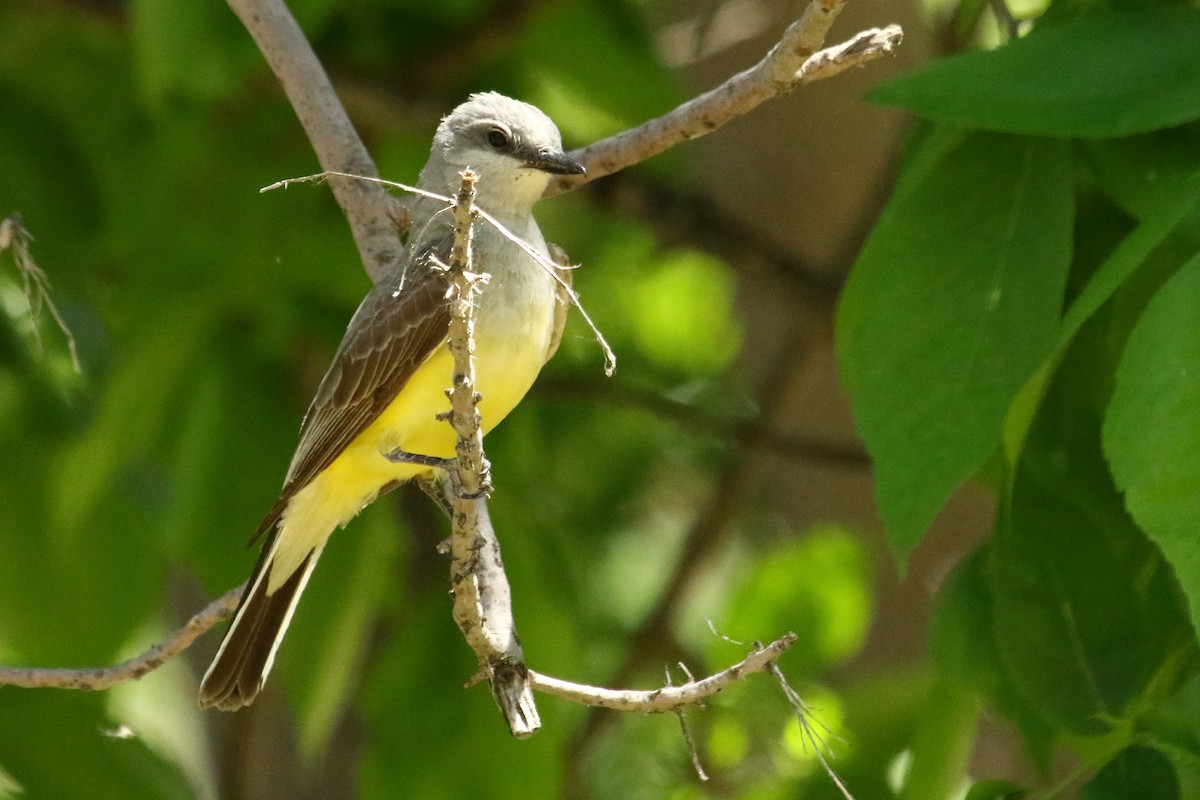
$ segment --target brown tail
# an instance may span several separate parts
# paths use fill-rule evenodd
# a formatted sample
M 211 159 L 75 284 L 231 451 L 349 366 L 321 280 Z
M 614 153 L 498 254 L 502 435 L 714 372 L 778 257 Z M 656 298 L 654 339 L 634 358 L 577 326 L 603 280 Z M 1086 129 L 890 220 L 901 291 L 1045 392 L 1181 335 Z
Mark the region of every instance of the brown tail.
M 320 554 L 320 549 L 312 551 L 287 580 L 271 594 L 267 590 L 276 543 L 272 541 L 265 547 L 236 613 L 213 662 L 202 680 L 198 701 L 202 708 L 216 707 L 221 710 L 233 711 L 251 703 L 263 687 L 296 605 Z

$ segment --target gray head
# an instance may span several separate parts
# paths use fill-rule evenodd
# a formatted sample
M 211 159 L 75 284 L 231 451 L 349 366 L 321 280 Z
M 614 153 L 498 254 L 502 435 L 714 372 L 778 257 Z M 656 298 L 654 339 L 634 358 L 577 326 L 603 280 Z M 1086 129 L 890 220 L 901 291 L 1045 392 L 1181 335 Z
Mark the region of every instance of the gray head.
M 442 120 L 435 135 L 429 160 L 421 174 L 421 187 L 452 195 L 460 181 L 458 173 L 469 166 L 478 176 L 479 199 L 484 208 L 494 212 L 508 210 L 526 215 L 544 190 L 553 174 L 583 174 L 584 168 L 564 153 L 560 134 L 554 123 L 538 108 L 493 92 L 473 95 Z

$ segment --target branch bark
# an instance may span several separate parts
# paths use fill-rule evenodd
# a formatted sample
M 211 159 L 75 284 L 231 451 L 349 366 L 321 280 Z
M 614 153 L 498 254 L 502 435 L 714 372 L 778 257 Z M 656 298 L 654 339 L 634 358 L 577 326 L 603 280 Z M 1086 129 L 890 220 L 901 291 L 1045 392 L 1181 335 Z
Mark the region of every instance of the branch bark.
M 789 93 L 803 84 L 832 77 L 846 70 L 892 54 L 902 41 L 903 33 L 899 26 L 893 25 L 861 32 L 845 42 L 823 50 L 819 49 L 846 0 L 812 0 L 799 19 L 788 28 L 779 41 L 756 65 L 730 78 L 719 86 L 684 103 L 665 115 L 570 153 L 588 169 L 586 175 L 559 178 L 548 187 L 546 197 L 577 188 L 597 178 L 612 174 L 660 153 L 682 142 L 708 134 L 770 99 Z
M 209 604 L 164 640 L 135 657 L 119 664 L 107 667 L 70 669 L 60 668 L 18 668 L 0 667 L 0 684 L 28 688 L 55 688 L 99 691 L 139 679 L 162 665 L 186 649 L 200 636 L 233 613 L 245 588 L 244 584 L 230 590 Z
M 667 686 L 653 690 L 611 689 L 578 684 L 530 671 L 530 679 L 535 689 L 544 693 L 585 705 L 620 711 L 645 713 L 674 711 L 698 703 L 721 692 L 728 687 L 752 674 L 769 671 L 771 665 L 798 640 L 796 634 L 790 632 L 765 647 L 754 650 L 745 659 L 713 675 L 677 686 Z
M 745 659 L 713 675 L 678 686 L 668 686 L 653 690 L 619 690 L 574 683 L 529 670 L 522 663 L 517 668 L 527 689 L 535 689 L 545 694 L 585 705 L 615 710 L 647 713 L 672 711 L 702 702 L 752 674 L 769 671 L 780 656 L 797 642 L 796 634 L 788 633 L 767 646 L 753 651 Z M 133 658 L 111 667 L 67 669 L 63 668 L 0 668 L 0 684 L 28 688 L 55 688 L 99 691 L 140 679 L 189 647 L 197 638 L 233 613 L 245 588 L 244 584 L 230 590 L 204 608 L 166 639 Z M 494 575 L 503 575 L 503 568 L 498 559 L 498 549 L 491 550 L 493 538 L 478 549 L 470 548 L 454 559 L 457 566 L 466 563 L 474 576 L 485 575 L 479 583 L 488 591 L 506 594 L 502 599 L 476 600 L 475 610 L 466 610 L 463 616 L 473 621 L 478 631 L 463 632 L 474 649 L 499 654 L 501 666 L 498 671 L 511 670 L 509 649 L 479 638 L 485 627 L 494 627 L 490 621 L 478 620 L 478 609 L 508 607 L 508 581 L 494 582 Z M 528 726 L 530 735 L 540 726 L 531 695 L 524 702 L 534 715 Z M 458 588 L 460 575 L 456 575 L 455 614 L 457 620 L 460 594 Z M 513 631 L 516 659 L 521 660 L 520 648 Z M 461 596 L 479 598 L 479 592 L 464 591 Z M 475 561 L 493 565 L 476 570 Z M 481 504 L 482 515 L 486 519 L 486 507 Z M 481 529 L 491 531 L 490 521 Z

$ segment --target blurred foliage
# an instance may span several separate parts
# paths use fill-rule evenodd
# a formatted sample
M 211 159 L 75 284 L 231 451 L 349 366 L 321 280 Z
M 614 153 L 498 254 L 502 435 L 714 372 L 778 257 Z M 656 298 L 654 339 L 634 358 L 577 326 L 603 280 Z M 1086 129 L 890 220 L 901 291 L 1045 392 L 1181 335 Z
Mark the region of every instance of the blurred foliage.
M 60 307 L 79 340 L 83 374 L 72 372 L 64 343 L 46 319 L 35 321 L 8 253 L 0 264 L 0 663 L 95 666 L 133 655 L 248 574 L 254 555 L 244 545 L 275 495 L 311 393 L 367 283 L 339 211 L 323 187 L 258 194 L 258 187 L 317 168 L 299 126 L 249 37 L 222 3 L 160 2 L 0 3 L 0 211 L 20 211 Z M 433 549 L 446 530 L 419 497 L 399 493 L 369 509 L 329 547 L 295 619 L 264 699 L 242 715 L 200 714 L 195 686 L 220 632 L 143 681 L 102 695 L 0 689 L 0 795 L 39 798 L 319 797 L 662 796 L 697 791 L 674 717 L 622 719 L 585 752 L 572 752 L 585 710 L 543 700 L 544 730 L 529 743 L 510 739 L 485 689 L 461 690 L 474 665 L 448 613 L 444 562 Z M 499 489 L 493 503 L 529 657 L 540 670 L 599 683 L 622 665 L 631 635 L 656 606 L 694 519 L 736 451 L 726 431 L 753 419 L 755 400 L 732 374 L 743 343 L 733 268 L 696 247 L 660 245 L 645 222 L 595 207 L 572 195 L 541 210 L 543 228 L 581 263 L 575 285 L 621 357 L 618 379 L 604 383 L 600 351 L 577 318 L 540 387 L 488 442 Z M 334 2 L 307 0 L 290 5 L 337 80 L 351 87 L 385 88 L 405 125 L 383 129 L 369 115 L 359 123 L 386 176 L 412 181 L 439 116 L 477 88 L 501 90 L 537 102 L 579 144 L 635 124 L 678 103 L 684 95 L 655 55 L 642 8 L 602 0 L 520 5 L 492 0 Z M 748 640 L 807 626 L 814 639 L 791 665 L 829 724 L 841 729 L 846 700 L 815 680 L 861 647 L 871 616 L 871 569 L 860 541 L 832 528 L 747 539 L 697 590 L 673 649 L 697 671 L 724 667 L 747 652 L 711 635 L 704 617 Z M 690 715 L 726 786 L 761 795 L 828 781 L 801 747 L 779 691 L 766 682 Z M 483 18 L 499 32 L 477 57 L 430 74 L 414 68 L 456 43 Z M 674 152 L 638 170 L 687 184 L 685 160 Z M 655 398 L 714 420 L 711 429 L 665 413 Z M 661 681 L 657 660 L 629 677 L 645 687 Z
M 578 317 L 530 398 L 488 439 L 498 487 L 493 504 L 529 662 L 547 673 L 601 684 L 616 673 L 643 687 L 661 683 L 663 661 L 711 671 L 741 658 L 749 641 L 796 629 L 802 642 L 782 663 L 824 726 L 838 772 L 858 798 L 1020 798 L 1033 789 L 1007 774 L 978 774 L 971 754 L 993 712 L 1009 724 L 1046 782 L 1089 798 L 1200 798 L 1200 685 L 1194 620 L 1200 609 L 1200 439 L 1200 122 L 1200 13 L 1193 4 L 1128 0 L 1012 2 L 1022 36 L 1010 42 L 989 1 L 928 2 L 967 49 L 877 89 L 875 99 L 919 115 L 893 194 L 855 264 L 838 313 L 838 353 L 861 433 L 875 463 L 879 510 L 902 563 L 954 489 L 979 476 L 999 493 L 995 536 L 951 571 L 939 589 L 927 662 L 837 674 L 863 647 L 875 613 L 873 560 L 858 533 L 834 524 L 799 531 L 750 497 L 670 620 L 673 639 L 625 670 L 720 482 L 746 448 L 728 432 L 754 419 L 759 401 L 737 372 L 749 320 L 736 313 L 737 267 L 689 245 L 663 246 L 645 222 L 567 195 L 538 210 L 543 229 L 581 264 L 575 285 L 621 358 L 616 379 L 602 381 L 600 353 Z M 19 210 L 81 353 L 80 376 L 52 325 L 34 319 L 8 253 L 0 268 L 0 663 L 66 666 L 102 665 L 132 655 L 248 574 L 254 555 L 243 546 L 277 491 L 306 403 L 367 283 L 336 205 L 321 187 L 258 194 L 258 187 L 317 169 L 293 115 L 246 33 L 219 2 L 0 3 L 0 215 Z M 237 716 L 198 712 L 193 696 L 217 635 L 139 683 L 102 695 L 0 688 L 0 798 L 488 797 L 821 799 L 840 797 L 771 680 L 750 680 L 686 716 L 712 782 L 697 783 L 674 716 L 605 715 L 543 699 L 543 730 L 529 742 L 510 739 L 485 689 L 461 690 L 474 665 L 448 613 L 444 562 L 433 550 L 446 529 L 421 497 L 397 491 L 334 538 L 313 578 L 263 699 Z M 457 0 L 297 0 L 290 5 L 340 85 L 384 93 L 403 125 L 359 124 L 385 175 L 412 180 L 438 116 L 473 90 L 496 89 L 539 103 L 577 145 L 659 114 L 685 97 L 655 54 L 644 2 Z M 691 184 L 686 157 L 675 151 L 636 168 L 639 175 Z M 495 35 L 459 66 L 442 57 L 483 21 Z
M 999 496 L 995 535 L 943 585 L 932 636 L 942 682 L 1002 713 L 1020 731 L 1029 752 L 1049 775 L 1056 747 L 1066 744 L 1081 763 L 1052 796 L 1167 798 L 1200 796 L 1195 774 L 1200 755 L 1192 723 L 1178 727 L 1185 706 L 1191 714 L 1198 657 L 1195 624 L 1200 607 L 1200 411 L 1200 261 L 1200 10 L 1192 3 L 1053 1 L 1022 37 L 1000 46 L 939 60 L 873 91 L 876 101 L 910 110 L 924 119 L 905 156 L 896 189 L 854 267 L 838 312 L 839 355 L 861 433 L 876 465 L 876 495 L 893 549 L 904 560 L 955 488 L 977 474 L 996 486 Z M 936 741 L 925 748 L 917 737 L 911 770 L 949 764 L 952 779 L 963 771 Z M 1027 786 L 991 779 L 971 788 L 970 798 L 1025 796 Z M 974 735 L 952 714 L 940 725 L 946 735 Z M 952 797 L 949 788 L 910 796 Z

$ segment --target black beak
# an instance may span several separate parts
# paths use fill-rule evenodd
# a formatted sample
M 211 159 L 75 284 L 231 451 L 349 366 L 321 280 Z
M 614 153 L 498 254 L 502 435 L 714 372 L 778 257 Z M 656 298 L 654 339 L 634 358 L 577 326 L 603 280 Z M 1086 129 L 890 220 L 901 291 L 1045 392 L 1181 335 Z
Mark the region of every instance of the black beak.
M 587 173 L 583 165 L 561 152 L 543 150 L 530 154 L 525 160 L 526 166 L 551 174 L 564 175 L 581 175 Z

